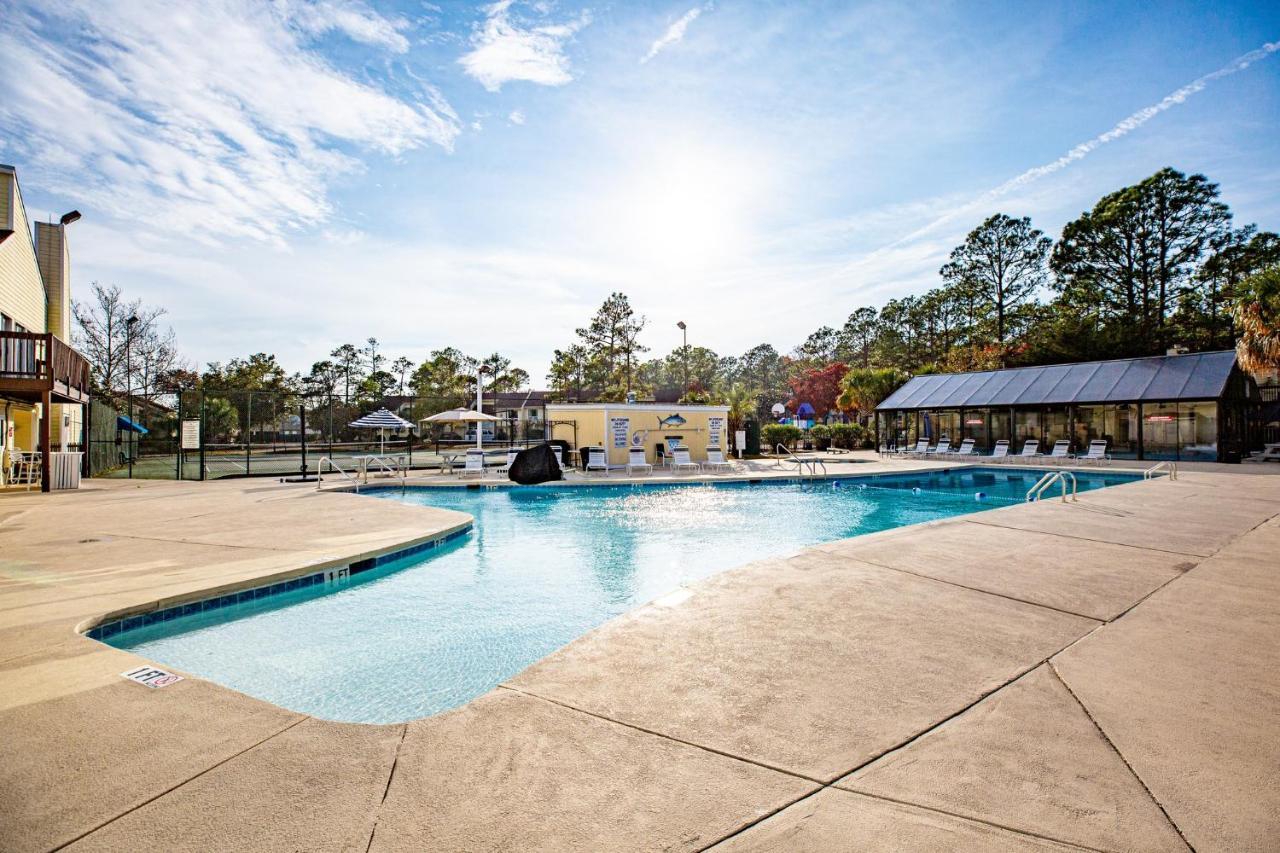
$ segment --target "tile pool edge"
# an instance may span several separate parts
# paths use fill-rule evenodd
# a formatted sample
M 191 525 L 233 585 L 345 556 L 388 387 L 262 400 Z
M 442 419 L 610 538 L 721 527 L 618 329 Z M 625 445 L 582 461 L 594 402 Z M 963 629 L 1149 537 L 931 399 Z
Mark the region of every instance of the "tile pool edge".
M 286 571 L 120 609 L 84 620 L 75 627 L 75 633 L 97 641 L 104 641 L 122 632 L 188 615 L 210 611 L 252 600 L 261 600 L 303 588 L 340 584 L 353 576 L 371 570 L 394 560 L 440 547 L 470 533 L 474 525 L 474 518 L 425 537 L 353 559 L 345 558 Z

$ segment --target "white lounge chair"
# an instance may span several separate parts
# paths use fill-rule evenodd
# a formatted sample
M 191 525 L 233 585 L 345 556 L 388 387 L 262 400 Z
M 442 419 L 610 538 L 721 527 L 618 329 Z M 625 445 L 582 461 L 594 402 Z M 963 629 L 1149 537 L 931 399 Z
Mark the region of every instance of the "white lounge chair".
M 460 473 L 460 477 L 475 476 L 485 476 L 485 459 L 483 451 L 475 450 L 469 450 L 467 453 L 464 466 Z
M 1029 460 L 1039 458 L 1043 455 L 1039 451 L 1039 441 L 1035 439 L 1025 440 L 1021 453 L 1009 458 L 1017 460 Z
M 733 464 L 726 460 L 720 447 L 712 446 L 707 448 L 707 459 L 703 466 L 704 470 L 733 470 Z
M 938 444 L 925 455 L 932 456 L 938 456 L 947 455 L 951 452 L 950 445 L 950 441 L 947 437 L 939 440 Z
M 504 463 L 495 469 L 496 473 L 501 474 L 509 474 L 511 467 L 520 451 L 513 449 L 509 449 Z
M 994 446 L 992 452 L 988 458 L 993 461 L 1008 459 L 1009 441 L 1001 439 L 997 441 Z
M 1050 461 L 1054 462 L 1067 460 L 1071 458 L 1070 447 L 1070 440 L 1056 440 L 1050 454 L 1046 458 Z
M 976 444 L 975 439 L 967 438 L 962 440 L 961 444 L 953 453 L 960 456 L 966 456 L 977 455 Z
M 688 447 L 681 446 L 673 449 L 673 459 L 671 466 L 676 473 L 682 470 L 690 469 L 696 472 L 701 470 L 701 466 L 690 459 Z
M 625 472 L 629 475 L 636 471 L 640 471 L 646 473 L 652 473 L 653 469 L 653 465 L 647 462 L 645 451 L 643 447 L 631 447 L 629 450 L 628 461 Z
M 1078 458 L 1082 462 L 1093 462 L 1099 464 L 1105 462 L 1109 464 L 1111 457 L 1107 452 L 1109 443 L 1105 440 L 1092 440 L 1085 455 Z
M 562 452 L 560 446 L 555 444 L 549 444 L 557 468 L 563 473 L 565 469 L 563 463 L 561 454 Z
M 608 471 L 608 464 L 606 460 L 604 449 L 592 449 L 588 451 L 588 460 L 585 469 L 587 473 L 594 471 L 598 471 L 603 472 L 607 477 Z
M 922 456 L 927 454 L 929 450 L 929 442 L 927 438 L 923 438 L 918 440 L 914 448 L 908 448 L 902 451 L 900 455 L 909 456 L 917 455 Z

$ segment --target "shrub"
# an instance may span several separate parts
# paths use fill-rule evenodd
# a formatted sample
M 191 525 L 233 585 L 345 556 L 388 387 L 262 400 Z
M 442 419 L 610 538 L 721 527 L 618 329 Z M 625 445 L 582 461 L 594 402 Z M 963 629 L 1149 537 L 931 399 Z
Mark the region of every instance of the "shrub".
M 768 424 L 763 427 L 762 434 L 767 451 L 772 452 L 779 443 L 791 448 L 800 438 L 803 432 L 798 427 L 788 424 Z

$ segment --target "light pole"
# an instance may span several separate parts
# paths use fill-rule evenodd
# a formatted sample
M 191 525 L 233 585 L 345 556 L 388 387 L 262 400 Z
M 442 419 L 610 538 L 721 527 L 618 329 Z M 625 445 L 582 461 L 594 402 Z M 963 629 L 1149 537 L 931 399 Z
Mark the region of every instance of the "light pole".
M 481 364 L 477 367 L 476 378 L 477 387 L 476 390 L 476 412 L 483 415 L 482 402 L 482 378 L 485 373 L 491 372 L 491 369 L 486 365 Z M 475 425 L 476 431 L 476 445 L 477 449 L 482 449 L 482 421 L 477 421 Z
M 677 326 L 682 332 L 683 341 L 682 350 L 683 358 L 684 388 L 684 392 L 688 393 L 689 388 L 688 357 L 689 355 L 687 343 L 687 327 L 684 321 L 678 321 Z
M 132 315 L 127 319 L 126 326 L 126 391 L 130 438 L 129 449 L 129 478 L 132 478 L 135 451 L 136 429 L 133 418 L 131 350 L 135 326 L 140 321 L 136 315 Z

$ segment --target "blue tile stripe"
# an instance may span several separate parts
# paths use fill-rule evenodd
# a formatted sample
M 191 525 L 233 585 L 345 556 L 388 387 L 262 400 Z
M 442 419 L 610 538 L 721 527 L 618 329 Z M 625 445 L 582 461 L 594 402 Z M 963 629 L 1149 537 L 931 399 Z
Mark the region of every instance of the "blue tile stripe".
M 172 620 L 176 618 L 203 613 L 242 603 L 254 601 L 314 586 L 323 586 L 331 573 L 338 572 L 340 568 L 330 569 L 270 584 L 227 593 L 205 599 L 175 605 L 141 614 L 136 614 L 100 624 L 88 630 L 85 635 L 94 640 L 105 640 L 123 632 Z M 468 525 L 446 535 L 402 549 L 355 562 L 347 566 L 345 573 L 350 576 L 376 568 L 396 560 L 425 552 L 444 545 L 470 533 L 472 527 Z

